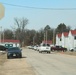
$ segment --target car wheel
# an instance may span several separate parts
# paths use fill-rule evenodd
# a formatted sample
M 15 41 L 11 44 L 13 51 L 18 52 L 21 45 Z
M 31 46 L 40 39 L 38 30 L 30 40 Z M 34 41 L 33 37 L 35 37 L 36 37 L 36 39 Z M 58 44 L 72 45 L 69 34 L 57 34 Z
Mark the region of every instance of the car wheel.
M 42 53 L 42 51 L 39 51 L 39 53 Z
M 48 52 L 49 54 L 51 53 L 49 52 Z
M 49 53 L 50 55 L 50 52 L 46 52 Z
M 22 58 L 22 54 L 20 54 L 19 58 Z

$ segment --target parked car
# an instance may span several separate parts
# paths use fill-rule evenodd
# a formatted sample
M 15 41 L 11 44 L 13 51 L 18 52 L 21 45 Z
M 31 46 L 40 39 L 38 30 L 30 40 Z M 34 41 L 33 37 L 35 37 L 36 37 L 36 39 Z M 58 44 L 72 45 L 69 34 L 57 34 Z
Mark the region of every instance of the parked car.
M 40 47 L 40 45 L 37 46 L 37 51 L 39 51 Z
M 39 48 L 39 53 L 45 52 L 50 53 L 51 52 L 50 47 L 50 45 L 48 44 L 42 43 Z
M 11 58 L 15 57 L 22 58 L 22 50 L 18 47 L 11 47 L 13 48 L 9 48 L 7 51 L 7 57 L 8 59 Z
M 36 45 L 34 47 L 35 52 L 36 51 L 38 51 L 38 47 L 40 46 Z
M 28 49 L 32 49 L 32 46 L 27 46 Z
M 67 51 L 67 48 L 60 46 L 52 46 L 51 49 L 51 51 Z
M 75 51 L 76 53 L 76 47 L 70 49 L 71 52 Z
M 1 45 L 0 46 L 0 51 L 6 51 L 7 48 L 5 46 Z

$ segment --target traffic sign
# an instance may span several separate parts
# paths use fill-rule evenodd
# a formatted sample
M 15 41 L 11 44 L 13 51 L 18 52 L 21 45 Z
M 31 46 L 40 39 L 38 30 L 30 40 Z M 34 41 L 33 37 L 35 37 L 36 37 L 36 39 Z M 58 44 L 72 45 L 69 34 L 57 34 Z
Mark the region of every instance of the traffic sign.
M 3 5 L 2 4 L 1 2 L 0 4 L 0 19 L 2 19 L 4 17 L 5 9 Z

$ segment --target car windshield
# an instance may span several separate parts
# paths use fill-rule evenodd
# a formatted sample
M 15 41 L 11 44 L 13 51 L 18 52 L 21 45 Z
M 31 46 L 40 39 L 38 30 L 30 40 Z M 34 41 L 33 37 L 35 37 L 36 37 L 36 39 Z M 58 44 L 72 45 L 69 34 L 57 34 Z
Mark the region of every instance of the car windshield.
M 43 46 L 51 46 L 48 44 L 43 44 Z
M 15 50 L 21 50 L 17 47 L 12 47 L 14 48 L 9 48 L 8 51 Z

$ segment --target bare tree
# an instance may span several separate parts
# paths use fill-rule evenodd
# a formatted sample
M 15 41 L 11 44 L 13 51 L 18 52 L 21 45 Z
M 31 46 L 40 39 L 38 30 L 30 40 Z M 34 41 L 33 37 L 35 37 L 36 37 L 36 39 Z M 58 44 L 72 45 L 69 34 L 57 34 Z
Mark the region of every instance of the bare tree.
M 24 18 L 15 18 L 14 21 L 15 19 L 15 24 L 17 28 L 16 28 L 15 32 L 16 36 L 17 39 L 20 40 L 20 41 L 21 47 L 23 42 L 24 44 L 25 34 L 25 27 L 28 23 L 28 19 Z
M 4 37 L 4 39 L 13 39 L 14 38 L 13 31 L 9 30 L 11 29 L 7 29 L 3 31 L 4 36 L 2 34 L 2 39 Z

